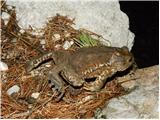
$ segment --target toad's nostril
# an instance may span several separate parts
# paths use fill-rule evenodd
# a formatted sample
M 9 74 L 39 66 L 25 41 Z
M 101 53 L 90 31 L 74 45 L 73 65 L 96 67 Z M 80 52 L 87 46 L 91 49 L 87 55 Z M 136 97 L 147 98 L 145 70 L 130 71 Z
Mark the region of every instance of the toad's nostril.
M 51 82 L 51 80 L 48 80 L 49 85 Z
M 131 57 L 128 61 L 128 62 L 132 62 L 132 58 Z

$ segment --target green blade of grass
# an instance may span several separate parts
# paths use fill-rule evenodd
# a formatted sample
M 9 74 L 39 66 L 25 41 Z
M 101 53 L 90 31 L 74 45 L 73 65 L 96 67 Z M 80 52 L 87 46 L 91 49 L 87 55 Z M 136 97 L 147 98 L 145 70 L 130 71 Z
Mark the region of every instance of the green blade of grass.
M 85 33 L 81 33 L 78 38 L 78 40 L 76 40 L 76 42 L 79 47 L 83 47 L 96 46 L 99 44 L 99 41 L 91 37 L 89 34 Z

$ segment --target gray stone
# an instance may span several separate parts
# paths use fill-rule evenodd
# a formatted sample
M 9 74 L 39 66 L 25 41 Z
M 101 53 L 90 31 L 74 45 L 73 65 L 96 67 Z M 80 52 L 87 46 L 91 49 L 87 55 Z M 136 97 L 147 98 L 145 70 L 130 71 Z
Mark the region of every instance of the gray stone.
M 76 22 L 75 28 L 84 28 L 94 32 L 101 35 L 107 40 L 111 41 L 111 46 L 119 46 L 117 47 L 128 46 L 130 50 L 133 45 L 134 34 L 129 30 L 129 20 L 126 14 L 121 11 L 120 9 L 120 5 L 118 1 L 119 0 L 110 1 L 112 0 L 106 1 L 108 0 L 46 0 L 48 1 L 42 0 L 28 0 L 30 1 L 22 0 L 7 0 L 8 4 L 16 6 L 17 17 L 18 17 L 19 24 L 22 28 L 26 28 L 30 25 L 34 27 L 39 28 L 45 25 L 46 22 L 48 17 L 50 17 L 55 16 L 57 12 L 61 15 L 66 15 L 71 18 L 75 18 L 75 24 Z
M 32 97 L 35 99 L 37 99 L 39 97 L 40 93 L 38 92 L 34 92 L 36 93 L 32 93 L 31 96 Z
M 7 94 L 10 95 L 14 93 L 17 93 L 20 89 L 21 88 L 17 85 L 15 85 L 13 86 L 7 90 Z
M 133 106 L 129 104 L 128 103 L 125 99 L 120 98 L 120 99 L 115 98 L 111 100 L 107 106 L 106 109 L 103 110 L 103 111 L 105 114 L 107 118 L 111 119 L 112 118 L 116 118 L 114 119 L 118 118 L 122 118 L 120 119 L 125 118 L 138 118 L 139 114 L 134 107 L 135 106 Z
M 2 14 L 3 21 L 4 19 L 4 23 L 6 26 L 9 20 L 10 15 L 8 13 L 4 12 Z
M 149 68 L 139 69 L 136 73 L 135 72 L 136 76 L 140 76 L 140 79 L 137 79 L 136 89 L 129 93 L 129 94 L 122 96 L 118 98 L 114 98 L 109 101 L 106 105 L 106 106 L 102 111 L 104 115 L 108 118 L 148 118 L 148 119 L 150 118 L 154 119 L 159 117 L 159 104 L 158 100 L 159 92 L 159 82 L 158 75 L 159 75 L 158 71 L 158 66 L 154 66 Z
M 5 63 L 1 61 L 0 62 L 0 71 L 7 71 L 8 69 L 8 65 Z
M 75 42 L 72 41 L 68 42 L 70 41 L 65 41 L 64 45 L 63 46 L 64 49 L 66 49 L 70 48 L 73 44 Z

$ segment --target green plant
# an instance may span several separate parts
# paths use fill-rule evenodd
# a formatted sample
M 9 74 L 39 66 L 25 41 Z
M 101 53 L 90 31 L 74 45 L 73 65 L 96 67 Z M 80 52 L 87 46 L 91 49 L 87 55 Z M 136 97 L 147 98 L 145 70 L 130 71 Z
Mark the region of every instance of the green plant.
M 89 34 L 85 33 L 81 33 L 78 38 L 77 40 L 76 38 L 76 43 L 79 47 L 83 47 L 96 46 L 99 44 L 99 41 L 91 37 Z

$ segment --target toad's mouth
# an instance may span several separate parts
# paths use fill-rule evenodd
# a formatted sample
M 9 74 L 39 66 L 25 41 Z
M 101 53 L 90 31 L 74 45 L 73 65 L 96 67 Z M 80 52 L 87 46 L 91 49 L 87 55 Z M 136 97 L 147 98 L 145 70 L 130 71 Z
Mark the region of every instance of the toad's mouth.
M 134 59 L 135 58 L 131 57 L 126 61 L 126 65 L 125 63 L 124 67 L 122 67 L 121 71 L 123 71 L 129 68 L 133 65 L 134 61 Z
M 127 69 L 132 67 L 133 66 L 133 62 L 132 61 L 128 63 L 124 65 L 123 65 L 119 71 L 125 71 Z

